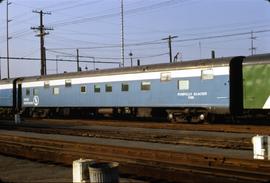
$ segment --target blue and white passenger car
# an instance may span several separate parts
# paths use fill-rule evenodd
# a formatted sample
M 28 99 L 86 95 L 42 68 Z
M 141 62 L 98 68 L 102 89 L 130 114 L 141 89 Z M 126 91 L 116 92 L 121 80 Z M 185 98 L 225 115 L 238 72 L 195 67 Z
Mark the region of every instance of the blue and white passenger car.
M 4 80 L 0 80 L 0 107 L 3 108 L 12 108 L 13 106 L 13 79 L 8 79 L 10 80 L 5 79 Z
M 77 113 L 88 111 L 92 113 L 130 114 L 137 116 L 165 115 L 172 119 L 176 117 L 183 118 L 191 120 L 192 116 L 203 120 L 208 113 L 229 113 L 230 99 L 230 64 L 231 58 L 226 58 L 222 59 L 216 59 L 202 60 L 179 63 L 161 64 L 128 68 L 110 69 L 99 71 L 92 71 L 73 73 L 68 73 L 46 76 L 25 78 L 18 83 L 22 89 L 22 107 L 24 110 L 51 109 L 46 111 L 52 112 L 67 111 L 68 115 L 73 109 Z

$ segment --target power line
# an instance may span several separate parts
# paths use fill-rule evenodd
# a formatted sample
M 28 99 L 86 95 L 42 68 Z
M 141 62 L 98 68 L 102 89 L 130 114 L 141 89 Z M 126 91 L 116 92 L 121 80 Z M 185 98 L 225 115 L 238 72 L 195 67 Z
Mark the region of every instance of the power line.
M 249 32 L 242 32 L 240 33 L 226 34 L 210 36 L 201 37 L 185 39 L 175 40 L 174 42 L 178 43 L 181 42 L 187 42 L 192 41 L 205 40 L 216 39 L 220 38 L 233 37 L 245 35 L 249 35 L 251 33 Z M 142 42 L 126 44 L 125 47 L 146 46 L 147 45 L 159 45 L 164 44 L 164 41 L 153 40 L 155 41 Z M 122 46 L 118 44 L 114 44 L 116 45 L 101 46 L 89 47 L 78 47 L 78 49 L 95 49 L 112 48 L 118 48 Z M 77 49 L 73 47 L 65 48 L 50 48 L 46 50 L 64 50 Z M 267 30 L 263 30 L 253 31 L 253 33 L 259 33 L 270 32 L 270 29 L 265 29 Z
M 85 56 L 79 55 L 80 58 L 95 58 L 103 60 L 119 60 L 122 58 L 120 57 L 106 57 L 90 56 Z M 134 59 L 149 58 L 157 57 L 169 54 L 167 53 L 158 53 L 160 54 L 156 54 L 150 55 L 140 56 L 134 57 Z M 49 52 L 55 53 L 57 54 L 62 54 L 61 57 L 74 57 L 75 59 L 76 55 L 64 52 L 59 51 L 47 50 Z M 128 59 L 128 57 L 125 57 L 125 59 Z M 61 55 L 57 55 L 59 56 Z
M 120 62 L 108 61 L 104 62 L 106 61 L 92 61 L 82 60 L 79 62 L 88 63 L 94 63 L 109 64 L 120 64 Z M 34 61 L 38 61 L 41 59 L 39 58 L 23 57 L 9 57 L 9 59 L 14 60 L 23 60 Z M 53 61 L 68 62 L 76 62 L 77 64 L 77 60 L 67 59 L 52 59 L 48 58 L 47 61 Z M 0 59 L 7 59 L 7 57 L 0 57 Z
M 247 35 L 251 33 L 249 32 L 243 32 L 239 33 L 227 34 L 220 35 L 210 36 L 202 37 L 187 39 L 177 40 L 174 42 L 179 42 L 194 41 L 208 39 L 215 39 L 219 38 L 232 37 L 236 36 Z M 253 33 L 257 33 L 270 32 L 270 29 L 265 30 L 253 31 Z
M 72 9 L 77 7 L 84 6 L 89 4 L 93 4 L 103 2 L 100 0 L 96 0 L 94 1 L 81 3 L 70 6 L 58 8 L 59 9 L 53 9 L 52 12 L 56 12 L 57 10 L 57 12 L 69 9 Z M 62 2 L 61 4 L 63 4 Z
M 91 21 L 94 21 L 106 18 L 109 18 L 121 15 L 117 12 L 118 13 L 113 13 L 107 14 L 91 17 L 81 18 L 76 20 L 70 20 L 62 22 L 56 22 L 52 23 L 52 26 L 56 27 L 59 26 L 63 26 L 71 24 L 76 24 L 83 23 Z M 126 11 L 125 10 L 125 14 L 135 14 L 141 11 L 153 10 L 154 9 L 159 8 L 170 5 L 182 2 L 187 0 L 168 0 L 166 1 L 157 3 L 142 7 L 130 9 Z

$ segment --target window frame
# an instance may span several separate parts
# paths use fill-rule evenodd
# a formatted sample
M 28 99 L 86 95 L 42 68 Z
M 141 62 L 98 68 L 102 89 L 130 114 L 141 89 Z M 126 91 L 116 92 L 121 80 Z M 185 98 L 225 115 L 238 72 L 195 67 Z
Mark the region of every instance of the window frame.
M 188 80 L 178 80 L 178 90 L 181 91 L 185 91 L 190 89 L 190 81 Z
M 80 88 L 80 93 L 85 94 L 87 93 L 87 89 L 86 85 L 81 85 Z M 82 91 L 82 88 L 84 88 L 84 91 Z
M 68 80 L 65 80 L 65 87 L 72 87 L 72 81 L 70 79 L 66 79 Z
M 58 87 L 53 87 L 53 95 L 55 96 L 60 95 L 60 88 Z M 57 92 L 56 93 L 56 91 L 57 91 Z
M 121 86 L 121 91 L 124 92 L 129 92 L 129 84 L 127 83 L 122 83 Z
M 171 72 L 161 72 L 160 75 L 160 81 L 163 82 L 167 82 L 171 80 L 172 79 L 171 76 Z
M 50 82 L 48 81 L 44 81 L 44 88 L 50 88 Z
M 142 81 L 141 84 L 141 91 L 150 91 L 151 89 L 151 82 L 149 81 Z
M 31 89 L 30 88 L 26 88 L 25 93 L 26 96 L 30 96 L 31 94 Z
M 211 68 L 207 69 L 205 69 L 201 70 L 201 80 L 210 80 L 214 79 L 214 70 Z
M 107 93 L 111 93 L 113 90 L 112 84 L 108 83 L 106 84 L 105 85 L 105 92 Z
M 94 93 L 101 93 L 101 88 L 100 84 L 94 84 Z
M 39 89 L 37 88 L 33 88 L 33 96 L 38 96 L 39 94 Z

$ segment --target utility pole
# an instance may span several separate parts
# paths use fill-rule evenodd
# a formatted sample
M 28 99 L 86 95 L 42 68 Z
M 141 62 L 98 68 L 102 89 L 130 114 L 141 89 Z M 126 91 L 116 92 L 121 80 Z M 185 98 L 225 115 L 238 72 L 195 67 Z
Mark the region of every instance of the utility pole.
M 79 49 L 76 49 L 76 53 L 77 67 L 77 72 L 80 72 L 81 70 L 79 64 Z
M 172 36 L 170 34 L 168 38 L 164 38 L 161 40 L 168 40 L 169 52 L 170 59 L 170 63 L 172 63 L 172 49 L 171 45 L 172 39 L 177 38 L 179 37 L 177 36 Z
M 199 45 L 200 55 L 200 59 L 202 59 L 202 48 L 201 41 L 199 41 Z
M 10 4 L 12 3 L 7 0 L 6 3 L 6 34 L 7 38 L 6 36 L 7 42 L 7 46 L 6 44 L 7 48 L 7 51 L 6 49 L 7 53 L 7 76 L 8 80 L 10 78 L 10 74 L 9 61 L 9 39 L 10 41 L 11 37 L 9 37 L 9 22 L 11 22 L 11 20 L 9 20 L 9 5 L 12 5 Z
M 122 60 L 121 67 L 124 67 L 125 58 L 124 55 L 124 7 L 123 0 L 121 0 L 121 54 Z
M 38 30 L 39 32 L 39 34 L 35 36 L 40 37 L 40 46 L 41 62 L 41 75 L 45 75 L 47 74 L 46 65 L 46 50 L 44 44 L 44 36 L 49 34 L 49 33 L 44 31 L 49 30 L 53 30 L 52 28 L 48 28 L 44 27 L 43 22 L 43 15 L 51 15 L 51 13 L 49 12 L 38 11 L 34 10 L 36 11 L 33 11 L 33 13 L 37 13 L 40 14 L 40 26 L 38 27 L 31 27 L 32 30 Z
M 250 51 L 251 49 L 251 55 L 254 55 L 255 50 L 256 52 L 256 47 L 254 47 L 254 40 L 257 38 L 253 35 L 253 31 L 251 31 L 251 38 L 250 36 L 251 40 L 251 46 Z
M 1 72 L 2 74 L 1 69 L 1 57 L 0 60 L 0 81 L 1 79 Z
M 56 74 L 58 74 L 58 57 L 60 56 L 56 55 Z
M 133 67 L 133 57 L 132 59 L 133 54 L 130 50 L 129 56 L 130 56 L 131 63 L 131 67 Z
M 95 61 L 95 57 L 93 57 L 93 66 L 94 70 L 96 70 Z

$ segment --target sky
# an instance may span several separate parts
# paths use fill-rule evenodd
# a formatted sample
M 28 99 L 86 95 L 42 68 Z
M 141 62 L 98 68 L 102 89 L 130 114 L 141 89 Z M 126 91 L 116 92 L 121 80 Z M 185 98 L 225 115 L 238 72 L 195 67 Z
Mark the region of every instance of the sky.
M 129 67 L 131 63 L 130 53 L 132 53 L 133 65 L 139 58 L 142 65 L 169 62 L 168 47 L 168 41 L 162 40 L 170 35 L 178 37 L 172 40 L 173 57 L 179 52 L 178 61 L 186 61 L 211 57 L 211 50 L 215 50 L 216 57 L 239 56 L 247 56 L 251 54 L 251 32 L 253 31 L 255 54 L 270 53 L 270 3 L 264 0 L 123 0 L 124 14 L 125 67 Z M 53 28 L 45 37 L 46 57 L 52 59 L 63 59 L 76 60 L 76 49 L 79 49 L 80 60 L 89 62 L 80 62 L 81 70 L 89 70 L 119 67 L 121 60 L 121 0 L 13 0 L 9 0 L 9 20 L 9 36 L 13 38 L 9 40 L 9 47 L 10 57 L 23 57 L 40 58 L 40 42 L 36 32 L 30 28 L 39 26 L 39 14 L 32 12 L 35 10 L 51 13 L 43 16 L 44 27 Z M 10 60 L 10 76 L 15 77 L 40 75 L 40 61 L 20 60 Z M 6 0 L 0 4 L 0 56 L 6 57 Z M 47 73 L 51 74 L 76 71 L 76 62 L 63 62 L 47 61 Z M 7 78 L 7 67 L 5 59 L 1 59 L 1 78 Z M 106 63 L 89 63 L 93 61 L 116 62 L 112 64 Z

